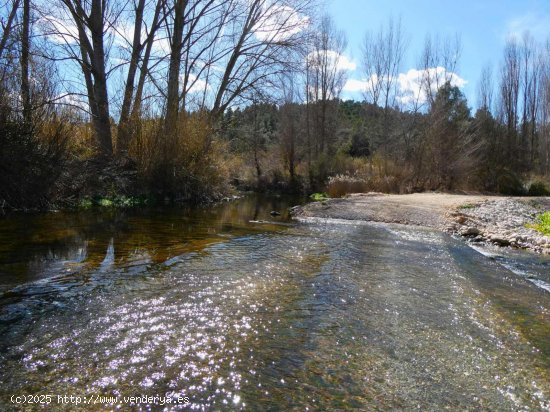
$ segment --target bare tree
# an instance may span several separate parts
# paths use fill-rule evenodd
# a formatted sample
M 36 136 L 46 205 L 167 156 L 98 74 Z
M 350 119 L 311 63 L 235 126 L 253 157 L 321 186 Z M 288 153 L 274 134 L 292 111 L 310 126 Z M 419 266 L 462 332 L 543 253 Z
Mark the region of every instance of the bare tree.
M 217 63 L 220 57 L 220 51 L 216 47 L 237 4 L 235 1 L 215 2 L 205 2 L 204 7 L 192 10 L 190 21 L 194 24 L 189 24 L 183 41 L 182 72 L 181 78 L 182 84 L 180 95 L 180 110 L 186 110 L 193 104 L 195 108 L 205 111 L 208 88 L 211 77 L 210 72 Z
M 117 152 L 122 154 L 126 152 L 130 143 L 135 126 L 135 122 L 138 120 L 141 113 L 141 105 L 143 89 L 149 65 L 151 51 L 157 31 L 163 21 L 161 11 L 165 4 L 165 0 L 153 0 L 152 4 L 145 0 L 137 0 L 137 3 L 133 3 L 132 11 L 133 17 L 133 37 L 130 45 L 130 56 L 124 89 L 123 100 L 120 112 L 119 122 L 117 132 Z M 151 18 L 146 11 L 146 7 L 154 5 L 154 11 Z M 136 86 L 136 77 L 138 73 L 140 69 L 137 87 Z M 146 21 L 146 17 L 150 17 L 150 20 Z
M 336 29 L 333 22 L 329 17 L 324 16 L 312 37 L 311 49 L 307 56 L 307 81 L 306 88 L 308 96 L 307 100 L 308 104 L 313 111 L 313 126 L 318 139 L 314 143 L 315 156 L 325 152 L 328 147 L 328 137 L 332 134 L 329 129 L 335 126 L 329 119 L 329 107 L 339 96 L 345 81 L 345 73 L 340 64 L 342 54 L 346 47 L 346 39 L 344 33 Z
M 46 34 L 57 38 L 63 46 L 64 56 L 53 56 L 53 58 L 62 60 L 71 59 L 77 62 L 84 78 L 85 87 L 93 129 L 93 134 L 96 141 L 100 157 L 110 158 L 113 152 L 108 89 L 108 71 L 107 67 L 108 57 L 108 45 L 106 41 L 110 30 L 115 23 L 117 14 L 110 5 L 108 0 L 59 0 L 60 7 L 44 11 L 44 17 L 47 23 Z M 64 16 L 66 11 L 68 18 L 64 20 L 59 16 Z
M 223 37 L 215 62 L 224 68 L 214 80 L 215 89 L 211 113 L 218 115 L 237 100 L 250 95 L 265 96 L 277 75 L 288 71 L 297 65 L 296 53 L 303 44 L 306 32 L 307 18 L 312 2 L 311 0 L 252 0 L 248 1 L 236 1 L 230 20 L 231 33 Z
M 173 10 L 173 19 L 169 22 L 171 31 L 170 40 L 170 53 L 168 73 L 165 124 L 165 135 L 170 136 L 176 132 L 177 121 L 179 109 L 179 80 L 183 42 L 183 34 L 185 22 L 185 17 L 188 11 L 187 8 L 189 4 L 189 0 L 175 0 Z
M 524 155 L 524 160 L 528 160 L 531 167 L 535 164 L 537 152 L 537 118 L 540 88 L 540 82 L 541 62 L 535 41 L 529 32 L 524 33 L 521 50 L 521 70 L 522 112 L 521 125 L 522 147 Z
M 540 169 L 541 173 L 547 176 L 550 176 L 550 37 L 541 49 L 540 52 L 540 91 L 539 95 L 540 101 L 539 107 L 540 125 Z
M 494 89 L 493 91 L 492 68 L 490 65 L 486 65 L 482 70 L 478 86 L 478 108 L 484 110 L 491 112 L 493 105 L 493 97 Z
M 157 0 L 154 16 L 147 36 L 144 41 L 145 47 L 141 61 L 139 76 L 135 92 L 131 113 L 131 119 L 141 119 L 142 107 L 146 80 L 150 73 L 150 62 L 152 54 L 153 46 L 155 42 L 157 33 L 164 22 L 165 15 L 161 13 L 162 10 L 165 6 L 166 0 Z
M 362 54 L 363 70 L 366 76 L 367 83 L 366 98 L 376 105 L 380 105 L 385 109 L 395 104 L 396 92 L 396 85 L 398 80 L 398 76 L 406 46 L 402 31 L 400 18 L 396 21 L 392 18 L 390 18 L 386 27 L 381 26 L 378 33 L 368 32 L 365 36 L 362 48 Z
M 289 73 L 281 78 L 281 87 L 283 91 L 284 97 L 283 103 L 280 109 L 280 138 L 283 160 L 289 174 L 291 183 L 296 181 L 297 147 L 299 116 L 299 107 L 296 101 L 297 93 L 295 77 L 295 73 Z
M 166 98 L 166 110 L 164 125 L 164 149 L 170 152 L 172 143 L 177 135 L 179 112 L 185 109 L 186 99 L 186 93 L 188 89 L 191 73 L 204 51 L 213 45 L 217 36 L 209 36 L 212 40 L 205 45 L 199 41 L 208 35 L 220 31 L 225 18 L 224 5 L 216 0 L 176 0 L 171 19 L 166 19 L 170 42 L 170 49 Z M 182 73 L 183 69 L 183 89 L 180 89 Z M 198 52 L 196 48 L 203 48 Z
M 30 0 L 23 0 L 23 10 L 21 34 L 21 55 L 20 59 L 21 71 L 21 94 L 23 110 L 23 117 L 26 127 L 30 127 L 32 120 L 31 90 L 30 83 L 30 43 L 31 21 Z
M 425 38 L 424 48 L 421 57 L 420 67 L 422 68 L 422 89 L 429 105 L 433 105 L 438 90 L 444 85 L 449 82 L 452 84 L 461 52 L 461 41 L 457 35 L 453 40 L 449 37 L 442 40 L 437 36 L 433 38 L 429 35 Z
M 387 26 L 381 26 L 377 34 L 367 32 L 363 44 L 363 69 L 367 79 L 366 98 L 376 106 L 380 106 L 384 109 L 383 116 L 380 120 L 380 135 L 376 137 L 381 143 L 381 147 L 385 155 L 384 169 L 387 168 L 388 147 L 390 143 L 391 123 L 389 109 L 396 106 L 397 98 L 397 85 L 399 73 L 405 49 L 405 42 L 402 31 L 400 19 L 395 22 L 392 16 L 388 21 Z
M 506 157 L 512 166 L 517 164 L 515 152 L 517 143 L 517 134 L 520 84 L 521 66 L 520 51 L 516 40 L 512 38 L 507 41 L 504 51 L 504 62 L 501 68 L 500 87 L 500 114 L 505 125 L 507 133 L 506 138 Z
M 17 13 L 20 7 L 21 0 L 15 0 L 6 2 L 2 6 L 2 13 L 0 16 L 0 25 L 2 28 L 2 34 L 0 38 L 0 58 L 3 58 L 4 53 L 7 48 L 17 22 Z

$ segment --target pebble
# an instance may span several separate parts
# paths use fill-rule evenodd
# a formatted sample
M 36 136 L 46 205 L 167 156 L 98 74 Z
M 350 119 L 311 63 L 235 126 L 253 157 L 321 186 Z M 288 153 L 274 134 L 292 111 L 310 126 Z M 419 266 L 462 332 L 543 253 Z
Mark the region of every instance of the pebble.
M 550 236 L 545 236 L 533 229 L 525 226 L 534 223 L 537 215 L 545 211 L 522 201 L 511 198 L 488 200 L 470 209 L 451 212 L 448 217 L 447 231 L 469 237 L 476 241 L 487 241 L 502 246 L 513 246 L 527 249 L 546 254 L 550 254 Z

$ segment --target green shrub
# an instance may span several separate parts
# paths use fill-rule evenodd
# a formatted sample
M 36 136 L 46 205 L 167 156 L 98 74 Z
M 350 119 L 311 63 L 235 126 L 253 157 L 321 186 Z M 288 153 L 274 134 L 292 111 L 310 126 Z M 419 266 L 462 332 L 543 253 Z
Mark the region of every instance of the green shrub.
M 531 196 L 550 196 L 550 190 L 543 181 L 535 181 L 530 184 L 528 191 L 528 195 Z
M 550 236 L 550 212 L 547 211 L 537 216 L 536 222 L 537 223 L 525 225 L 528 227 L 534 229 L 538 231 L 546 236 Z
M 82 209 L 88 209 L 94 207 L 117 208 L 127 208 L 139 206 L 144 206 L 153 203 L 152 199 L 145 196 L 134 196 L 117 195 L 113 196 L 107 196 L 105 197 L 101 196 L 85 197 L 80 200 L 77 206 Z
M 514 173 L 508 170 L 504 170 L 497 178 L 497 191 L 502 194 L 507 195 L 516 196 L 520 196 L 525 195 L 525 189 L 522 182 L 518 176 Z
M 82 209 L 88 209 L 92 207 L 93 205 L 93 200 L 87 197 L 86 198 L 82 198 L 79 203 L 78 207 Z
M 329 196 L 325 193 L 314 193 L 310 195 L 310 198 L 315 201 L 324 201 L 329 199 Z

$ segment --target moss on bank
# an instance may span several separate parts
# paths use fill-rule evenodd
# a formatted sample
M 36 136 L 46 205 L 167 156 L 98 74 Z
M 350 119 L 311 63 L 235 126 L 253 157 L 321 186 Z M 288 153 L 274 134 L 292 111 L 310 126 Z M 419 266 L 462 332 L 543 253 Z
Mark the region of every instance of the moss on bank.
M 88 209 L 94 207 L 123 208 L 151 205 L 155 203 L 155 198 L 144 196 L 130 196 L 120 195 L 122 196 L 105 197 L 97 196 L 89 197 L 85 197 L 80 200 L 78 204 L 78 209 Z

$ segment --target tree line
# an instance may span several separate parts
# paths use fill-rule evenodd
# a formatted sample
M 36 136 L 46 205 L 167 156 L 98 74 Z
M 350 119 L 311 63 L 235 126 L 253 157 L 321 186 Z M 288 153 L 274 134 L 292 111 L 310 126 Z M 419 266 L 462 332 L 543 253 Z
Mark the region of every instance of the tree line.
M 342 63 L 347 39 L 328 16 L 317 16 L 315 0 L 94 0 L 6 0 L 1 4 L 0 77 L 1 202 L 12 207 L 41 207 L 56 199 L 122 192 L 126 194 L 146 193 L 190 200 L 223 195 L 229 183 L 258 188 L 277 186 L 295 190 L 321 189 L 330 180 L 362 182 L 365 188 L 397 191 L 474 189 L 492 191 L 518 191 L 528 175 L 550 175 L 549 103 L 550 99 L 549 62 L 550 43 L 538 44 L 529 35 L 508 41 L 498 72 L 485 68 L 479 88 L 479 110 L 472 116 L 467 103 L 456 83 L 460 41 L 427 36 L 418 64 L 418 89 L 403 95 L 399 82 L 407 45 L 400 20 L 391 19 L 377 31 L 367 32 L 362 46 L 363 102 L 341 102 L 340 97 L 347 76 Z
M 356 190 L 377 190 L 404 193 L 426 190 L 468 190 L 518 195 L 527 194 L 550 194 L 550 133 L 548 113 L 550 109 L 550 40 L 538 44 L 528 32 L 520 39 L 509 37 L 497 67 L 486 66 L 479 77 L 477 110 L 473 112 L 462 91 L 457 69 L 461 52 L 461 43 L 458 37 L 427 36 L 417 64 L 415 88 L 403 90 L 402 67 L 407 45 L 400 20 L 390 19 L 380 29 L 366 33 L 362 47 L 363 101 L 342 101 L 339 97 L 345 76 L 338 68 L 338 59 L 315 61 L 316 51 L 322 49 L 322 33 L 332 39 L 332 50 L 343 50 L 345 43 L 341 34 L 327 23 L 320 25 L 302 70 L 294 73 L 295 78 L 287 81 L 285 86 L 299 84 L 304 93 L 277 106 L 255 105 L 241 111 L 229 113 L 225 135 L 230 142 L 236 139 L 243 155 L 252 150 L 256 178 L 264 187 L 270 179 L 272 184 L 294 182 L 298 174 L 299 185 L 317 189 L 327 188 L 335 194 Z M 268 180 L 258 159 L 263 159 L 265 170 L 274 170 Z M 266 116 L 270 119 L 271 129 L 261 125 Z

